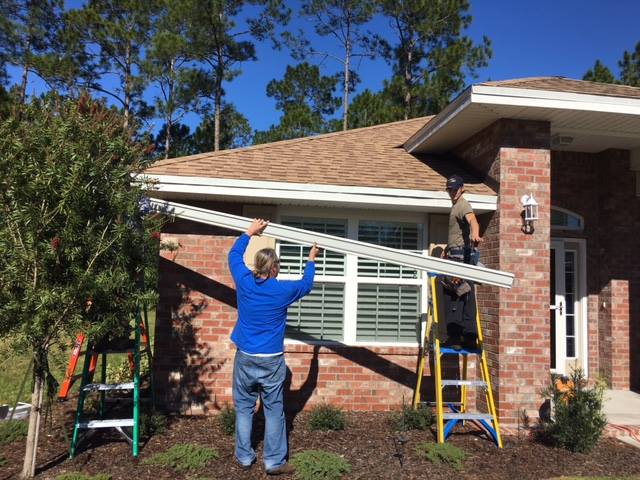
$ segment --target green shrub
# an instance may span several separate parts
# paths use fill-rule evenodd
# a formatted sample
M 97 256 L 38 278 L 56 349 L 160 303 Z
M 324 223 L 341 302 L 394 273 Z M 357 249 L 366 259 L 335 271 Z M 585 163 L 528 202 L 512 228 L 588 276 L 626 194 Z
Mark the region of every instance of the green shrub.
M 154 435 L 163 433 L 166 429 L 167 425 L 167 417 L 164 415 L 155 411 L 152 411 L 148 413 L 142 413 L 140 417 L 140 434 L 146 438 L 149 438 Z
M 164 452 L 155 454 L 143 461 L 143 464 L 170 467 L 179 473 L 198 470 L 204 468 L 209 461 L 219 458 L 218 452 L 207 447 L 194 444 L 177 444 Z
M 572 372 L 568 381 L 560 388 L 561 384 L 556 381 L 557 377 L 552 377 L 552 385 L 543 393 L 552 401 L 555 411 L 553 418 L 541 420 L 538 433 L 540 438 L 555 446 L 564 448 L 574 452 L 588 452 L 596 445 L 601 436 L 606 425 L 606 418 L 603 412 L 603 399 L 604 385 L 600 383 L 591 388 L 587 388 L 587 383 L 582 369 L 577 369 Z
M 219 425 L 221 429 L 225 435 L 230 436 L 234 435 L 235 431 L 236 412 L 234 408 L 225 405 L 220 412 L 217 419 Z
M 451 467 L 456 470 L 461 470 L 465 459 L 465 452 L 450 443 L 421 443 L 416 446 L 416 453 L 421 457 L 433 463 L 438 464 L 443 463 Z
M 335 454 L 321 450 L 308 450 L 294 455 L 291 462 L 296 467 L 296 477 L 302 480 L 338 480 L 351 471 L 351 466 L 345 459 Z
M 421 430 L 426 430 L 433 424 L 433 414 L 430 408 L 425 406 L 420 406 L 416 409 L 406 405 L 403 405 L 402 409 L 403 410 L 391 413 L 390 423 L 394 431 Z
M 6 464 L 7 462 L 5 458 L 5 457 L 0 454 L 0 466 L 2 466 Z
M 344 413 L 337 407 L 329 405 L 319 405 L 311 409 L 308 422 L 309 424 L 309 428 L 314 431 L 332 431 L 344 430 L 346 422 Z
M 28 423 L 24 421 L 20 420 L 13 420 L 9 421 L 0 421 L 0 445 L 7 445 L 15 441 L 26 437 L 28 428 Z
M 128 357 L 124 356 L 124 357 L 112 361 L 107 364 L 107 383 L 124 383 L 132 381 L 131 369 Z M 140 374 L 141 378 L 146 378 L 150 372 L 148 358 L 146 355 L 140 355 Z
M 111 480 L 111 475 L 105 474 L 98 474 L 94 476 L 78 472 L 70 472 L 72 473 L 67 473 L 56 476 L 56 480 Z

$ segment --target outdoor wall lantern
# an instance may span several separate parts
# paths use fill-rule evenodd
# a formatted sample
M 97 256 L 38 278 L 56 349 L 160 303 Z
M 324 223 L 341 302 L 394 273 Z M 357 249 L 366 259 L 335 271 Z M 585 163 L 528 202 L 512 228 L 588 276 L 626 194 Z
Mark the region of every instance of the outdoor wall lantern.
M 523 219 L 523 223 L 522 230 L 525 234 L 532 234 L 534 231 L 533 221 L 538 220 L 538 204 L 534 198 L 532 192 L 528 195 L 524 194 L 521 198 L 521 202 L 523 209 L 523 211 L 521 215 Z

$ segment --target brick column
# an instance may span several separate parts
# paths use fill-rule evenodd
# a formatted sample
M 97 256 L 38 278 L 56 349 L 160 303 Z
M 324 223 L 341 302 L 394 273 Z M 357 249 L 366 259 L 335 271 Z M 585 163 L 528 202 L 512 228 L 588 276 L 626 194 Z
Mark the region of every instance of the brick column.
M 516 426 L 524 409 L 529 417 L 537 417 L 542 400 L 538 392 L 549 382 L 550 354 L 549 300 L 550 294 L 550 152 L 549 148 L 550 126 L 545 122 L 507 120 L 503 119 L 486 128 L 455 149 L 454 153 L 469 167 L 484 176 L 484 181 L 498 191 L 498 208 L 496 212 L 482 216 L 484 242 L 481 254 L 483 263 L 489 267 L 513 272 L 516 276 L 513 288 L 509 290 L 492 287 L 481 287 L 478 292 L 486 347 L 501 422 L 506 426 Z M 522 233 L 520 197 L 531 192 L 539 204 L 539 219 L 535 223 L 535 232 L 530 235 Z

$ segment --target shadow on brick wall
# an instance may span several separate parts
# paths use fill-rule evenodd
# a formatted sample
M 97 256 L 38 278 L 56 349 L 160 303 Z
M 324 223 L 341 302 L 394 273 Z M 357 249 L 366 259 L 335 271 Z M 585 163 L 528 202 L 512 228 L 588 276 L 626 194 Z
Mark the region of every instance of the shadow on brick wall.
M 226 362 L 227 358 L 217 359 L 208 343 L 200 341 L 201 322 L 198 318 L 207 307 L 209 297 L 236 307 L 235 290 L 227 286 L 169 260 L 161 258 L 160 265 L 162 282 L 170 282 L 172 288 L 160 287 L 163 294 L 158 310 L 156 325 L 154 371 L 156 378 L 157 397 L 167 409 L 191 413 L 206 412 L 212 396 L 205 382 L 207 378 L 219 371 Z

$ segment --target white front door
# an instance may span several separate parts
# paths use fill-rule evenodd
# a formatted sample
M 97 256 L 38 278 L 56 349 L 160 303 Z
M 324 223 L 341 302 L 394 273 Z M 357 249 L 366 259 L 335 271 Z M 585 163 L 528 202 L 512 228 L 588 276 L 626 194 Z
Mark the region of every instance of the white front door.
M 565 373 L 566 357 L 566 310 L 565 287 L 565 257 L 564 242 L 560 240 L 552 240 L 551 244 L 550 279 L 551 284 L 550 293 L 550 359 L 551 371 L 563 374 Z

